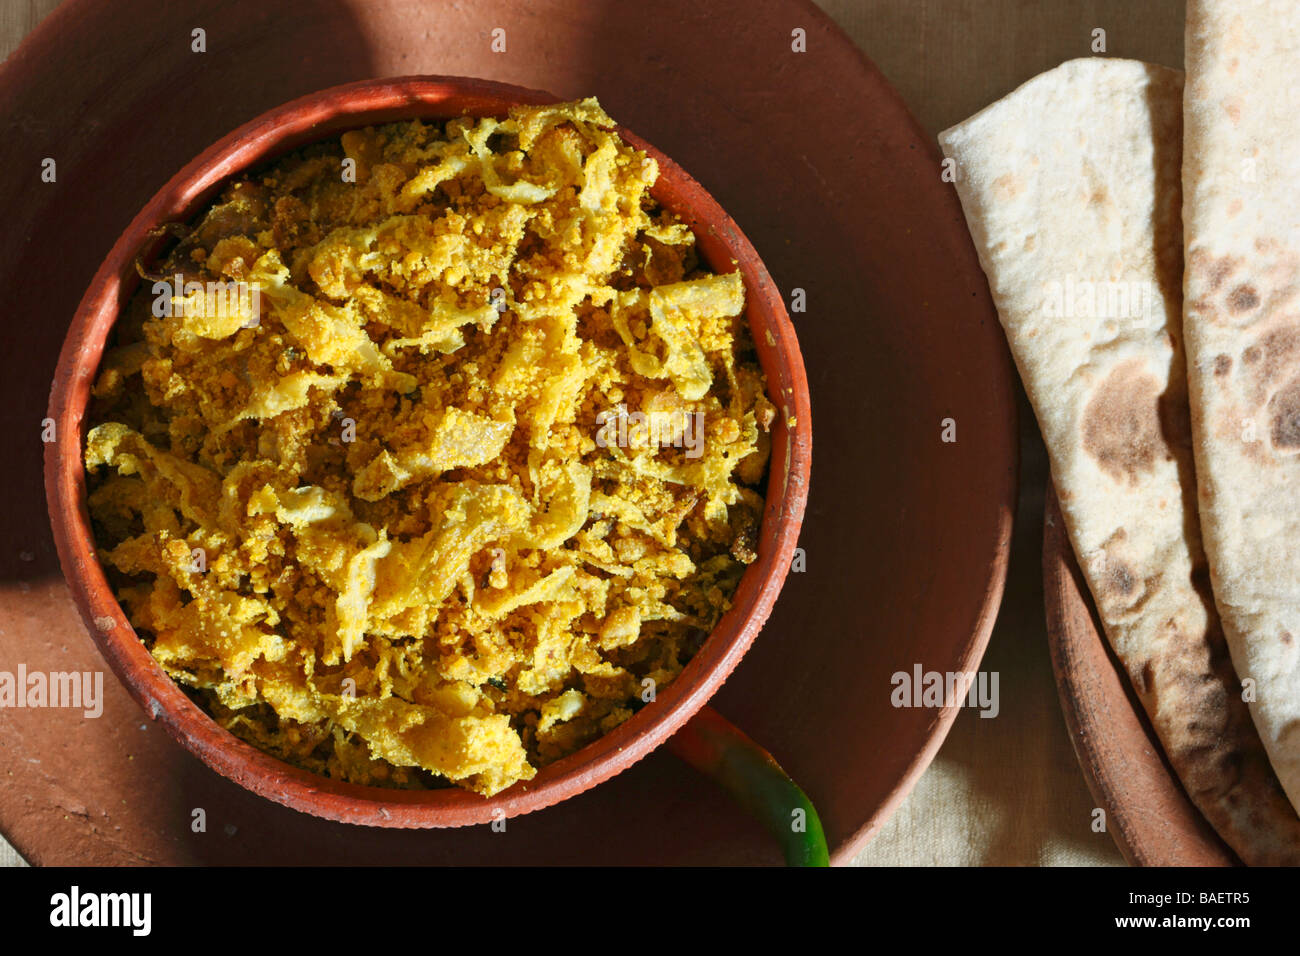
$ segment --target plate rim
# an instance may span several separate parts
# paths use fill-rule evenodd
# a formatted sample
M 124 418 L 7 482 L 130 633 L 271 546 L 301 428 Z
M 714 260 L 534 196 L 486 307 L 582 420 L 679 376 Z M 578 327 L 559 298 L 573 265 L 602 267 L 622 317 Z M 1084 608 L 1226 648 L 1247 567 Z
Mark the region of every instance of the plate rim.
M 1008 577 L 1015 518 L 1020 494 L 1020 468 L 1019 409 L 1016 401 L 1014 364 L 990 296 L 972 306 L 972 312 L 984 311 L 983 321 L 997 343 L 989 357 L 998 366 L 991 377 L 997 390 L 989 394 L 989 401 L 1001 410 L 1000 447 L 989 447 L 991 460 L 1004 453 L 1007 466 L 996 500 L 989 503 L 1000 510 L 994 546 L 984 579 L 984 599 L 976 611 L 973 626 L 954 665 L 963 673 L 979 669 L 998 618 Z M 866 820 L 831 852 L 832 866 L 847 865 L 879 832 L 933 763 L 962 707 L 958 704 L 938 710 L 921 748 L 915 754 L 883 802 L 870 812 Z M 865 85 L 873 87 L 892 104 L 903 121 L 900 127 L 919 148 L 915 152 L 938 165 L 941 159 L 937 141 L 921 125 L 904 98 L 874 62 L 814 0 L 795 0 L 823 29 L 836 34 L 845 46 L 853 51 Z M 972 278 L 987 288 L 987 281 L 968 234 L 963 211 L 951 183 L 938 186 L 953 209 L 969 247 L 968 264 L 972 265 Z
M 1094 603 L 1066 532 L 1053 480 L 1049 475 L 1045 492 L 1042 555 L 1042 570 L 1047 640 L 1062 713 L 1076 758 L 1094 801 L 1106 812 L 1106 830 L 1129 865 L 1147 867 L 1240 867 L 1241 862 L 1189 799 L 1178 776 L 1174 773 L 1124 670 L 1099 627 Z M 1104 676 L 1114 676 L 1122 689 L 1122 695 L 1108 692 L 1104 704 L 1125 716 L 1131 716 L 1146 737 L 1155 759 L 1142 759 L 1143 778 L 1158 788 L 1156 800 L 1134 800 L 1114 783 L 1123 768 L 1105 754 L 1125 754 L 1123 746 L 1100 747 L 1100 741 L 1114 741 L 1116 726 L 1093 719 L 1092 713 L 1080 704 L 1078 654 L 1096 654 L 1099 647 L 1108 666 Z M 1170 803 L 1179 815 L 1175 822 L 1164 816 L 1160 821 L 1166 828 L 1178 823 L 1175 839 L 1154 840 L 1139 822 L 1141 815 L 1151 813 L 1152 802 Z M 1081 629 L 1071 624 L 1072 611 L 1085 613 L 1090 624 Z

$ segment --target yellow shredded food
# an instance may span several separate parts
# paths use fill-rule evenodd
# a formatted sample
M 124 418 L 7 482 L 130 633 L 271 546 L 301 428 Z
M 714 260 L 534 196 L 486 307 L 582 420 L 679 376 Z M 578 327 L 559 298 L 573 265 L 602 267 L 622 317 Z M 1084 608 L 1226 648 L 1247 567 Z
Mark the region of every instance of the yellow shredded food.
M 511 110 L 509 118 L 399 123 L 342 134 L 235 182 L 179 239 L 127 308 L 96 383 L 85 452 L 93 530 L 117 595 L 154 657 L 232 733 L 294 764 L 351 782 L 413 788 L 458 784 L 490 796 L 614 728 L 674 679 L 719 619 L 755 549 L 773 413 L 742 317 L 746 292 L 738 273 L 715 275 L 700 267 L 691 230 L 650 199 L 657 163 L 623 142 L 596 100 Z

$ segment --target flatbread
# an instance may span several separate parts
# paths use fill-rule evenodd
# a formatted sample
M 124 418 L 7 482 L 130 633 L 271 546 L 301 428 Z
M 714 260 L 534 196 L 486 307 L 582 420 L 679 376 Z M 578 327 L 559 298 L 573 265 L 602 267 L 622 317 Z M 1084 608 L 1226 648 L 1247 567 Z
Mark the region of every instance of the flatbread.
M 1187 163 L 1184 168 L 1187 273 L 1185 323 L 1201 516 L 1217 600 L 1237 673 L 1253 683 L 1252 715 L 1278 775 L 1294 806 L 1300 808 L 1300 269 L 1300 97 L 1296 91 L 1296 72 L 1300 67 L 1300 8 L 1293 1 L 1190 2 L 1186 38 L 1189 85 L 1185 99 Z
M 1003 325 L 1045 440 L 1066 525 L 1110 641 L 1191 799 L 1242 858 L 1251 864 L 1300 863 L 1300 821 L 1276 781 L 1239 692 L 1214 607 L 1198 530 L 1181 334 L 1182 243 L 1180 229 L 1181 73 L 1133 61 L 1095 58 L 1064 63 L 940 136 L 944 151 L 956 163 L 957 189 Z

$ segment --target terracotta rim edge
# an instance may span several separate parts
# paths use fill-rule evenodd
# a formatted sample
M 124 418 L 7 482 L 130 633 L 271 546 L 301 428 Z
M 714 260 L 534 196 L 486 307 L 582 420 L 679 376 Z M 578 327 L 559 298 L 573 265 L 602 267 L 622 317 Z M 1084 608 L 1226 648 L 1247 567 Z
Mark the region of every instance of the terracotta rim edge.
M 1060 592 L 1065 576 L 1072 572 L 1061 556 L 1061 546 L 1068 546 L 1061 533 L 1062 518 L 1054 488 L 1049 479 L 1044 518 L 1042 558 L 1042 571 L 1044 578 L 1045 608 L 1050 660 L 1057 678 L 1057 694 L 1073 751 L 1090 794 L 1098 806 L 1113 808 L 1113 802 L 1098 776 L 1096 770 L 1080 748 L 1082 729 L 1074 700 L 1078 693 L 1066 662 L 1066 653 L 1062 640 L 1055 636 L 1064 632 L 1064 610 Z M 1106 829 L 1128 865 L 1141 866 L 1145 862 L 1136 856 L 1127 833 L 1128 817 L 1112 813 Z
M 1097 806 L 1106 809 L 1108 834 L 1127 863 L 1134 866 L 1233 866 L 1241 863 L 1187 797 L 1180 780 L 1171 768 L 1141 704 L 1134 695 L 1128 679 L 1107 640 L 1096 625 L 1096 609 L 1066 533 L 1063 518 L 1050 476 L 1045 497 L 1042 566 L 1048 644 L 1062 713 L 1080 771 Z M 1102 765 L 1087 742 L 1100 734 L 1094 720 L 1086 719 L 1079 705 L 1085 690 L 1077 683 L 1080 633 L 1069 623 L 1067 610 L 1074 605 L 1088 614 L 1089 627 L 1123 692 L 1122 698 L 1104 703 L 1121 704 L 1123 717 L 1130 717 L 1152 745 L 1155 758 L 1141 761 L 1143 773 L 1155 777 L 1161 789 L 1156 798 L 1172 803 L 1184 818 L 1180 825 L 1187 828 L 1165 847 L 1153 846 L 1126 801 L 1118 798 L 1112 768 Z

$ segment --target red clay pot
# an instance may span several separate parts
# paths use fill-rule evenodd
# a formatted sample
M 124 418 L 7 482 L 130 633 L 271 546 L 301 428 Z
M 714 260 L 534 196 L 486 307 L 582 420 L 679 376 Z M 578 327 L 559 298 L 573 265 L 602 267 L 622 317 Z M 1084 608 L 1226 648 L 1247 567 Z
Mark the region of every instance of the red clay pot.
M 305 96 L 268 112 L 230 133 L 187 165 L 137 215 L 98 270 L 73 319 L 56 368 L 48 410 L 58 438 L 45 446 L 45 492 L 60 560 L 78 610 L 101 651 L 136 701 L 179 742 L 216 771 L 252 791 L 298 810 L 338 821 L 385 827 L 443 827 L 476 824 L 541 809 L 586 790 L 627 768 L 666 740 L 706 703 L 736 666 L 766 620 L 788 573 L 805 508 L 812 453 L 809 388 L 796 337 L 782 300 L 759 256 L 734 222 L 696 181 L 653 147 L 621 127 L 623 139 L 657 159 L 661 174 L 652 195 L 693 228 L 703 258 L 718 272 L 740 269 L 748 291 L 747 315 L 772 400 L 780 411 L 776 422 L 758 560 L 746 570 L 729 611 L 679 677 L 650 704 L 612 732 L 578 752 L 539 771 L 536 777 L 488 799 L 460 788 L 423 792 L 393 791 L 338 782 L 285 764 L 232 736 L 197 707 L 150 656 L 115 599 L 97 557 L 89 526 L 82 460 L 84 411 L 110 330 L 139 283 L 133 265 L 138 255 L 148 260 L 165 240 L 148 235 L 158 224 L 188 220 L 198 213 L 228 178 L 299 147 L 359 127 L 409 118 L 444 119 L 459 115 L 503 115 L 511 104 L 556 102 L 551 94 L 489 81 L 451 77 L 404 77 L 343 85 Z

